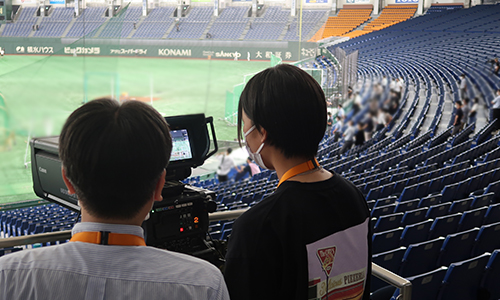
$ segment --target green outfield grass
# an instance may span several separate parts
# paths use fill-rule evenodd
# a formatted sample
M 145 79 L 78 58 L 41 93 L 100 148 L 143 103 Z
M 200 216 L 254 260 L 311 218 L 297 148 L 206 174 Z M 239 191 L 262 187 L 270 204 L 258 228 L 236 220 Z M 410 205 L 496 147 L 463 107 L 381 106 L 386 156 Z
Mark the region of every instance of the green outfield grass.
M 15 136 L 2 141 L 0 148 L 0 204 L 37 198 L 32 191 L 31 168 L 25 168 L 26 146 L 30 136 L 58 135 L 64 121 L 73 110 L 80 106 L 84 98 L 84 77 L 88 76 L 88 93 L 91 98 L 109 96 L 114 92 L 114 80 L 118 77 L 120 93 L 126 93 L 131 97 L 139 97 L 154 98 L 153 106 L 166 116 L 195 113 L 203 113 L 214 118 L 218 140 L 234 140 L 236 136 L 236 127 L 227 125 L 224 120 L 226 90 L 232 90 L 233 86 L 243 81 L 243 75 L 257 72 L 269 66 L 269 62 L 228 61 L 184 59 L 91 57 L 37 56 L 4 56 L 0 61 L 0 92 L 5 96 L 9 122 L 8 127 L 15 132 Z M 28 150 L 27 157 L 29 162 L 31 156 Z M 4 121 L 0 120 L 1 127 Z

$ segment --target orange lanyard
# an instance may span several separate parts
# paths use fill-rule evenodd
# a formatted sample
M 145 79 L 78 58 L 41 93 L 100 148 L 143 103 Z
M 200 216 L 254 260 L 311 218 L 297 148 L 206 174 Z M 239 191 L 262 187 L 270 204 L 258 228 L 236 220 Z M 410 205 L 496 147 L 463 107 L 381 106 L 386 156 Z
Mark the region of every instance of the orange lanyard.
M 294 167 L 290 169 L 283 175 L 278 184 L 278 187 L 285 181 L 293 177 L 306 172 L 314 169 L 320 166 L 316 158 L 313 159 L 305 162 Z
M 147 246 L 143 238 L 135 235 L 129 234 L 112 233 L 107 231 L 100 231 L 98 232 L 80 232 L 73 235 L 70 242 L 83 242 L 96 244 L 107 245 L 133 246 Z

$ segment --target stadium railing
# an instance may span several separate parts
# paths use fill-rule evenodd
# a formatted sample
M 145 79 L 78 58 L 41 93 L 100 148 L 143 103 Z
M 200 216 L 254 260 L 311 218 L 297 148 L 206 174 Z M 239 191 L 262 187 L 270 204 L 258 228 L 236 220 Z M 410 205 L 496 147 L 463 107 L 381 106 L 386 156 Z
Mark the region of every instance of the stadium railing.
M 40 243 L 45 243 L 59 241 L 69 239 L 71 238 L 71 230 L 67 230 L 63 231 L 46 233 L 24 236 L 0 239 L 0 248 L 5 248 Z M 399 300 L 411 300 L 411 293 L 412 285 L 410 281 L 391 272 L 381 267 L 376 264 L 372 263 L 372 275 L 400 289 L 400 296 Z M 248 209 L 239 209 L 228 211 L 216 212 L 209 214 L 210 221 L 216 221 L 231 220 L 237 218 Z

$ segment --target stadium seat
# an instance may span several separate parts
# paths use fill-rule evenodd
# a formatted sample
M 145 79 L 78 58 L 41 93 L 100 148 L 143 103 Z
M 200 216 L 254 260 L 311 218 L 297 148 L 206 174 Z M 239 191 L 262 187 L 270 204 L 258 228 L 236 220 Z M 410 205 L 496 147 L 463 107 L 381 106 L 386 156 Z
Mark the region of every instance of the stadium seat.
M 472 210 L 466 211 L 463 213 L 461 218 L 459 222 L 457 231 L 463 231 L 471 229 L 475 227 L 479 227 L 483 224 L 484 218 L 485 215 L 488 209 L 488 207 L 482 207 L 484 208 L 480 208 Z
M 419 208 L 424 207 L 428 207 L 441 203 L 442 194 L 437 194 L 436 195 L 432 195 L 428 196 L 422 198 L 418 206 Z
M 427 213 L 428 207 L 424 207 L 416 209 L 407 211 L 406 211 L 403 216 L 401 222 L 401 226 L 405 227 L 404 226 L 413 224 L 424 221 Z
M 382 216 L 380 216 L 377 220 L 374 225 L 374 232 L 379 232 L 386 231 L 392 229 L 393 229 L 399 226 L 401 222 L 401 220 L 404 214 L 402 213 L 397 213 L 393 214 L 390 214 Z
M 436 299 L 443 280 L 445 276 L 448 269 L 447 267 L 442 267 L 426 273 L 406 278 L 408 280 L 412 283 L 411 299 L 422 299 L 429 300 Z M 400 292 L 398 288 L 391 299 L 397 300 Z
M 493 193 L 483 193 L 485 194 L 474 196 L 473 197 L 474 199 L 471 205 L 471 209 L 474 209 L 486 206 L 489 206 L 493 201 L 495 194 Z
M 372 211 L 371 212 L 371 217 L 378 217 L 383 215 L 387 215 L 393 213 L 396 206 L 396 204 L 395 203 L 387 205 L 378 207 L 374 207 Z
M 468 198 L 466 199 L 465 199 L 453 201 L 449 209 L 449 214 L 461 213 L 465 211 L 470 209 L 470 207 L 473 201 L 473 198 Z
M 403 277 L 408 277 L 429 272 L 436 268 L 437 260 L 439 256 L 440 250 L 445 239 L 442 237 L 420 243 L 410 245 L 406 251 L 401 264 L 398 274 Z M 425 257 L 425 259 L 421 258 Z
M 415 209 L 417 208 L 420 201 L 420 199 L 414 199 L 416 200 L 411 200 L 403 202 L 397 202 L 397 206 L 396 206 L 394 211 L 395 213 L 400 212 L 404 212 Z
M 485 271 L 481 280 L 480 286 L 482 294 L 489 296 L 488 299 L 500 299 L 500 285 L 498 281 L 500 277 L 500 250 L 494 250 L 486 266 Z
M 500 239 L 498 238 L 500 235 L 500 221 L 499 223 L 495 223 L 487 225 L 482 226 L 479 232 L 476 237 L 472 253 L 475 257 L 486 252 L 491 252 L 496 249 L 500 249 Z
M 429 239 L 433 239 L 439 237 L 444 237 L 448 235 L 456 232 L 460 219 L 462 215 L 461 213 L 454 214 L 435 218 L 433 223 L 431 226 L 428 237 Z
M 477 299 L 482 275 L 490 257 L 490 253 L 484 253 L 482 255 L 463 261 L 453 263 L 449 266 L 438 295 L 438 300 L 465 299 Z
M 397 273 L 400 267 L 401 262 L 404 255 L 407 249 L 406 247 L 401 247 L 396 249 L 382 253 L 372 255 L 372 262 L 394 273 Z M 373 291 L 377 290 L 383 287 L 388 285 L 387 283 L 377 278 L 372 275 L 372 278 L 370 290 Z
M 449 209 L 451 205 L 450 201 L 445 203 L 430 206 L 427 212 L 425 217 L 428 219 L 435 219 L 435 218 L 444 216 L 449 214 Z
M 401 227 L 399 227 L 394 229 L 386 231 L 373 234 L 372 241 L 372 253 L 380 253 L 395 249 L 399 247 L 400 239 L 402 233 L 404 229 Z
M 445 239 L 439 256 L 438 263 L 439 266 L 449 266 L 451 263 L 468 259 L 472 256 L 471 255 L 472 249 L 477 235 L 479 231 L 479 228 L 475 228 L 470 230 L 448 235 Z
M 490 224 L 500 222 L 500 203 L 496 204 L 494 204 L 489 206 L 487 211 L 485 215 L 483 224 Z
M 431 227 L 434 221 L 434 220 L 430 219 L 425 221 L 418 223 L 407 225 L 401 235 L 401 239 L 400 244 L 407 247 L 411 244 L 419 243 L 426 241 Z

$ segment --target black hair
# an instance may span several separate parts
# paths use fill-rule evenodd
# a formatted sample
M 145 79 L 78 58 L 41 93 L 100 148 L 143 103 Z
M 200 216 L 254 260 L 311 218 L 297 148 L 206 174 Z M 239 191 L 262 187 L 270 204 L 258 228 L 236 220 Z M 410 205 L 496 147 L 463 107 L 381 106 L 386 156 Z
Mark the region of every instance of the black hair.
M 231 154 L 232 150 L 232 148 L 228 148 L 227 151 L 228 154 Z
M 267 132 L 266 144 L 273 146 L 280 150 L 286 158 L 297 157 L 311 158 L 316 155 L 319 143 L 323 137 L 326 129 L 327 117 L 326 100 L 322 89 L 313 77 L 301 69 L 292 65 L 280 64 L 262 71 L 256 75 L 248 82 L 241 95 L 238 110 L 238 139 L 242 140 L 242 113 L 245 113 L 259 132 L 264 128 Z
M 462 106 L 462 102 L 459 100 L 458 100 L 454 103 L 459 105 Z
M 139 211 L 152 197 L 157 183 L 170 158 L 172 143 L 168 125 L 163 117 L 153 108 L 147 104 L 136 101 L 129 101 L 122 104 L 110 99 L 98 99 L 85 104 L 73 112 L 65 122 L 59 140 L 59 153 L 67 177 L 74 187 L 77 195 L 82 204 L 92 216 L 108 219 L 126 219 L 136 216 Z

